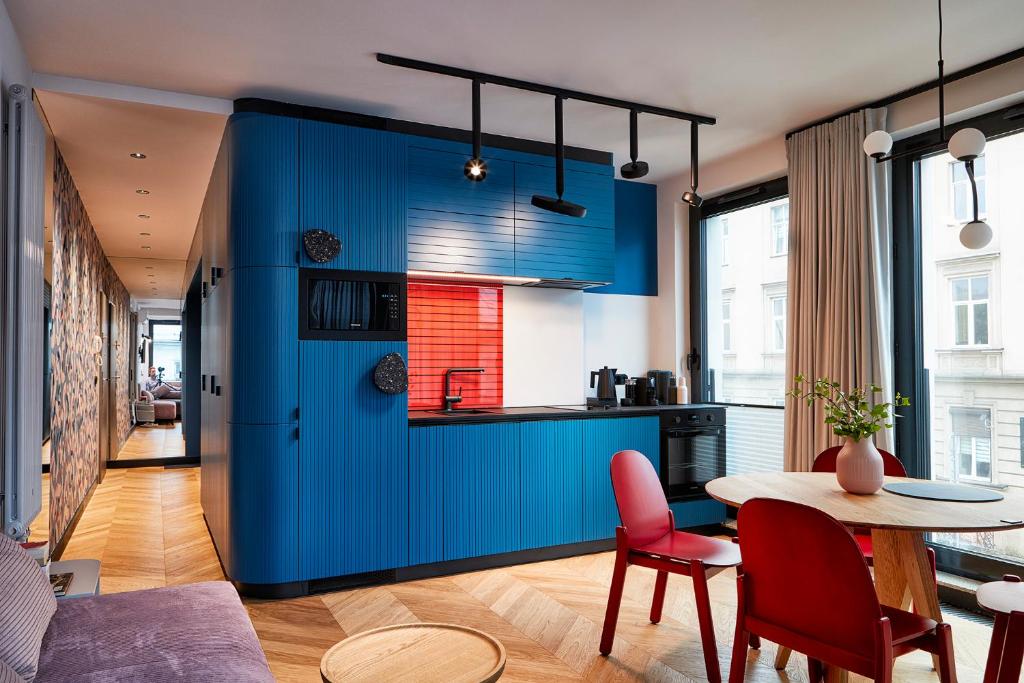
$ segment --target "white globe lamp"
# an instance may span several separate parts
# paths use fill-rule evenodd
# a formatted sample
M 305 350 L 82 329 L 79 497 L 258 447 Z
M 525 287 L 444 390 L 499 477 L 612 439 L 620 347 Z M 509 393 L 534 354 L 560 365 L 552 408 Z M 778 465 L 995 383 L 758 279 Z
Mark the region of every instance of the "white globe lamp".
M 958 131 L 950 138 L 948 146 L 949 153 L 955 158 L 962 161 L 974 159 L 980 156 L 983 152 L 986 144 L 986 140 L 984 135 L 980 130 L 973 128 L 965 128 Z
M 866 154 L 873 158 L 880 158 L 888 154 L 892 147 L 893 143 L 892 137 L 885 130 L 876 130 L 868 135 L 865 139 L 863 144 L 863 148 Z
M 986 247 L 990 242 L 993 236 L 993 232 L 990 226 L 983 221 L 980 220 L 967 223 L 961 229 L 959 236 L 960 241 L 966 249 L 977 250 Z

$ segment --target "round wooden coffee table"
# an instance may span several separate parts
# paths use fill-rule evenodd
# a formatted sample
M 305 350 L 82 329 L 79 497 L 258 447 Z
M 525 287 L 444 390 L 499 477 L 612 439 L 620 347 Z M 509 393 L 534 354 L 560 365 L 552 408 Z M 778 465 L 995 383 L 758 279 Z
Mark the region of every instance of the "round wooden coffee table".
M 321 661 L 321 677 L 327 683 L 375 682 L 379 681 L 421 683 L 490 683 L 499 679 L 505 668 L 506 653 L 501 643 L 486 633 L 460 625 L 439 623 L 408 623 L 389 626 L 358 633 L 336 644 L 327 651 Z

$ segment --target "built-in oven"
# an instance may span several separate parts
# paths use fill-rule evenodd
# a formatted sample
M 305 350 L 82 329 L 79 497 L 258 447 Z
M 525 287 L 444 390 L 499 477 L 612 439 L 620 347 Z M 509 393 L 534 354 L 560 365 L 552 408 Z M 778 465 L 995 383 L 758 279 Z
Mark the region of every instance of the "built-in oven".
M 387 273 L 363 271 L 304 268 L 299 270 L 299 339 L 324 340 L 406 341 L 406 301 L 407 279 L 405 273 Z
M 677 410 L 663 410 L 660 414 L 661 437 L 660 474 L 664 490 L 669 501 L 681 500 L 706 496 L 705 486 L 710 480 L 726 475 L 726 419 L 724 407 L 694 407 Z

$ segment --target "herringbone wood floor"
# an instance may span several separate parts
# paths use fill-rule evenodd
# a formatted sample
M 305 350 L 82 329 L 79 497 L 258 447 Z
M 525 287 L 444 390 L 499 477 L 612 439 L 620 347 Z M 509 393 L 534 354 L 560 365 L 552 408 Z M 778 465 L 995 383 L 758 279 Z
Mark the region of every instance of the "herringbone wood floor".
M 654 573 L 641 567 L 629 570 L 614 652 L 608 659 L 596 654 L 613 559 L 610 553 L 580 557 L 280 601 L 245 601 L 275 675 L 282 681 L 317 681 L 319 659 L 329 646 L 348 635 L 383 625 L 417 620 L 455 622 L 479 628 L 500 639 L 509 653 L 504 681 L 621 680 L 706 681 L 690 583 L 686 577 L 670 577 L 663 623 L 651 626 L 647 618 Z M 94 495 L 63 557 L 89 557 L 102 559 L 102 591 L 107 593 L 224 578 L 204 523 L 199 502 L 199 468 L 110 470 Z M 959 677 L 964 682 L 980 681 L 991 628 L 952 616 Z M 727 671 L 732 635 L 735 602 L 733 574 L 724 572 L 710 581 L 721 665 Z M 795 654 L 787 671 L 777 673 L 771 666 L 776 646 L 766 642 L 761 652 L 749 654 L 746 681 L 806 681 L 805 660 Z M 919 653 L 900 659 L 895 672 L 897 681 L 935 681 L 929 658 Z

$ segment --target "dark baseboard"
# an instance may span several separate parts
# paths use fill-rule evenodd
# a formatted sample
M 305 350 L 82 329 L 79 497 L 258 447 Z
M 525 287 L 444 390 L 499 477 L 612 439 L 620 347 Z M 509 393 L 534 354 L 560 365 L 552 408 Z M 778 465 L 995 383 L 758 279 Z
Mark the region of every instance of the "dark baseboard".
M 80 520 L 96 489 L 99 481 L 94 481 L 91 485 L 86 495 L 82 501 L 60 539 L 52 545 L 50 553 L 51 560 L 59 560 Z M 52 506 L 52 498 L 50 503 Z
M 122 469 L 161 466 L 164 467 L 188 467 L 195 466 L 200 464 L 200 458 L 184 456 L 183 457 L 165 458 L 155 458 L 124 460 L 112 460 L 107 463 L 108 469 Z

